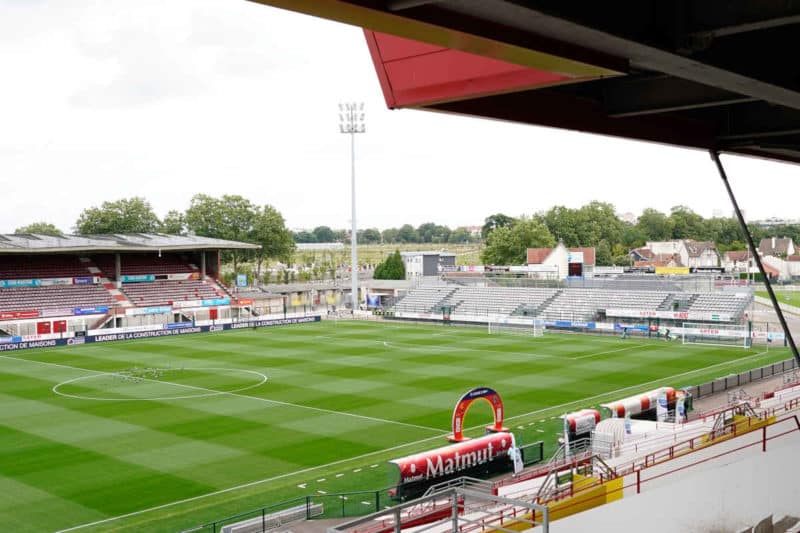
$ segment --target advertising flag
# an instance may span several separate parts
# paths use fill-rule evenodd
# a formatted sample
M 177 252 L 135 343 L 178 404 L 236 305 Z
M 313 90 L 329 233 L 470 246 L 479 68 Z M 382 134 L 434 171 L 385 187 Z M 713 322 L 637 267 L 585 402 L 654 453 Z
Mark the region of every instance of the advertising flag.
M 684 422 L 686 418 L 685 405 L 685 398 L 682 396 L 677 399 L 676 408 L 676 422 Z
M 668 405 L 666 392 L 660 392 L 657 399 L 657 421 L 665 421 L 667 417 L 668 411 Z

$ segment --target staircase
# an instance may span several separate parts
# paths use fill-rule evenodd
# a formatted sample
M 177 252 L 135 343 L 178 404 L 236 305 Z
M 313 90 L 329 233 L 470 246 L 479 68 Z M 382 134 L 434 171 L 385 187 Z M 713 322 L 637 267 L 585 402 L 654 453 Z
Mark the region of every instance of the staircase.
M 449 291 L 444 297 L 431 307 L 430 312 L 433 313 L 441 312 L 442 306 L 450 306 L 454 312 L 460 304 L 463 303 L 463 300 L 456 301 L 450 300 L 453 295 L 457 292 L 458 288 L 456 287 Z
M 556 299 L 562 294 L 563 290 L 557 290 L 554 294 L 543 301 L 540 305 L 536 307 L 533 313 L 534 316 L 537 316 L 544 312 L 545 309 Z
M 236 300 L 235 296 L 226 289 L 223 283 L 209 276 L 207 276 L 203 281 L 210 286 L 217 292 L 219 297 L 223 298 L 226 297 L 231 299 L 231 301 Z
M 115 301 L 115 306 L 126 307 L 132 307 L 133 303 L 128 298 L 107 276 L 89 257 L 81 257 L 79 260 L 86 265 L 87 269 L 91 276 L 99 277 L 102 285 L 110 294 Z M 101 324 L 89 329 L 98 329 L 108 321 L 108 317 L 106 320 Z

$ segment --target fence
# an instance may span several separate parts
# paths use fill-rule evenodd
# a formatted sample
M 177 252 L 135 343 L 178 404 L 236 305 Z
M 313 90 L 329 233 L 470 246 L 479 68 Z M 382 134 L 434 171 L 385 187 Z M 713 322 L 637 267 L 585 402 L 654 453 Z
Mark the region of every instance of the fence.
M 208 522 L 182 531 L 182 533 L 192 533 L 196 532 L 219 533 L 231 532 L 262 533 L 273 530 L 281 525 L 280 520 L 287 517 L 294 520 L 311 519 L 328 519 L 358 517 L 366 514 L 378 512 L 397 503 L 390 495 L 387 489 L 308 496 L 300 497 Z M 298 514 L 293 511 L 304 508 L 305 511 Z M 241 526 L 232 528 L 236 523 Z
M 688 387 L 684 389 L 691 393 L 694 398 L 700 398 L 729 390 L 751 382 L 779 375 L 797 368 L 797 362 L 793 359 L 788 359 L 781 362 L 776 363 L 759 368 L 720 378 L 714 380 L 700 385 Z
M 449 282 L 461 285 L 468 285 L 510 287 L 554 288 L 574 288 L 641 291 L 639 290 L 674 292 L 715 292 L 726 290 L 724 285 L 713 276 L 692 275 L 688 276 L 672 276 L 668 277 L 624 275 L 614 278 L 597 277 L 577 278 L 569 278 L 565 280 L 541 279 L 488 274 L 482 277 L 470 277 L 454 275 L 446 275 L 445 279 Z M 750 290 L 743 286 L 737 286 L 738 291 Z

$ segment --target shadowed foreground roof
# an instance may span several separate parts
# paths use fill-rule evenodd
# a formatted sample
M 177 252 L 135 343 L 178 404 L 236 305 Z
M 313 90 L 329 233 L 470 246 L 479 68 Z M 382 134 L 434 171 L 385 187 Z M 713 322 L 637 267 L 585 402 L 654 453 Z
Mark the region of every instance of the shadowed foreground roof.
M 743 0 L 688 0 L 680 2 L 653 0 L 622 0 L 614 2 L 577 2 L 548 0 L 252 0 L 362 27 L 388 107 L 410 107 L 504 120 L 800 163 L 800 63 L 793 58 L 800 47 L 800 2 Z

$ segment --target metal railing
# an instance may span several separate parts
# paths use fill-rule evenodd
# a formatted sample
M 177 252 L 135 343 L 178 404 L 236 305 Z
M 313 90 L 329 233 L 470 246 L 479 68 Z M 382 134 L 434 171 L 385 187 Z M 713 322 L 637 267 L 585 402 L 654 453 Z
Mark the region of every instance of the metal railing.
M 549 512 L 547 507 L 528 502 L 505 498 L 464 488 L 455 487 L 441 492 L 390 508 L 328 529 L 327 533 L 373 533 L 393 531 L 399 533 L 403 528 L 416 527 L 417 533 L 447 527 L 448 531 L 464 532 L 492 530 L 512 533 L 521 530 L 540 526 L 543 533 L 549 533 Z

